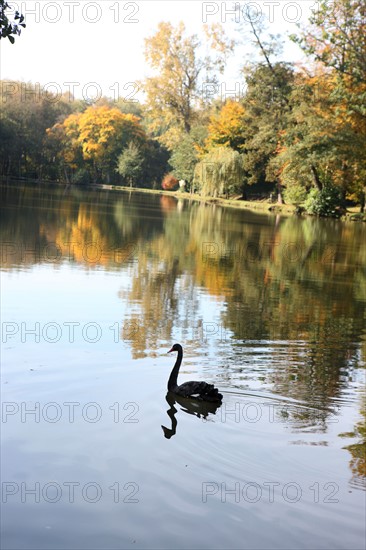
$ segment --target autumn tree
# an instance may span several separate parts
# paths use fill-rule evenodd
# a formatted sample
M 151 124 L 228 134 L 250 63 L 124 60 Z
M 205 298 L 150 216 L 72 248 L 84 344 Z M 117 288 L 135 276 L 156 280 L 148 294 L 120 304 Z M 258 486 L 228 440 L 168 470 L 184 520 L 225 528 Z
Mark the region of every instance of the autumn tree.
M 219 112 L 212 115 L 208 127 L 208 136 L 206 142 L 207 150 L 215 146 L 227 146 L 239 152 L 243 150 L 244 144 L 247 134 L 246 130 L 245 109 L 242 103 L 232 100 L 228 100 L 222 107 Z
M 292 40 L 299 44 L 302 49 L 322 67 L 327 81 L 332 80 L 332 88 L 327 100 L 330 110 L 329 123 L 330 135 L 334 136 L 333 143 L 334 159 L 342 162 L 342 169 L 335 172 L 335 177 L 340 174 L 343 179 L 342 187 L 344 192 L 353 190 L 360 202 L 363 211 L 366 198 L 366 171 L 365 162 L 366 140 L 366 109 L 365 105 L 366 85 L 366 5 L 363 0 L 334 0 L 330 2 L 322 0 L 317 11 L 310 16 L 309 25 L 303 28 L 299 36 L 293 35 Z M 338 143 L 335 151 L 334 143 Z
M 272 166 L 278 165 L 282 184 L 288 189 L 298 187 L 308 190 L 314 188 L 320 194 L 325 186 L 330 191 L 330 186 L 336 186 L 343 197 L 348 193 L 359 193 L 365 177 L 366 153 L 364 137 L 359 133 L 355 132 L 351 119 L 347 114 L 347 106 L 335 100 L 336 90 L 336 83 L 333 75 L 320 70 L 316 76 L 310 76 L 303 74 L 296 75 L 297 83 L 291 98 L 291 112 L 287 119 L 287 125 L 282 134 L 277 157 L 272 160 Z
M 139 118 L 133 115 L 121 113 L 118 109 L 105 107 L 96 108 L 90 107 L 80 116 L 79 125 L 79 133 L 78 140 L 82 148 L 84 159 L 92 162 L 95 168 L 103 174 L 103 168 L 107 171 L 116 159 L 118 152 L 122 150 L 132 138 L 139 142 L 145 139 L 145 134 L 139 122 Z
M 333 101 L 342 104 L 343 108 L 346 107 L 346 113 L 352 122 L 357 132 L 361 132 L 366 136 L 366 104 L 365 100 L 366 90 L 366 3 L 362 0 L 322 0 L 319 5 L 319 9 L 310 16 L 309 25 L 303 29 L 300 35 L 291 35 L 292 40 L 296 42 L 310 58 L 312 58 L 334 76 L 334 88 Z
M 321 0 L 318 4 L 318 9 L 313 11 L 309 21 L 309 25 L 303 28 L 300 36 L 292 35 L 291 38 L 310 56 L 325 66 L 335 70 L 344 79 L 350 78 L 353 83 L 366 84 L 366 5 L 364 0 Z
M 131 140 L 139 144 L 145 142 L 146 136 L 137 116 L 130 114 L 123 114 L 118 108 L 100 107 L 89 107 L 83 113 L 73 114 L 49 130 L 49 134 L 60 140 L 63 146 L 61 153 L 66 163 L 72 168 L 88 168 L 94 180 L 101 179 L 109 180 L 115 170 L 118 156 Z M 83 164 L 80 163 L 80 156 Z
M 161 22 L 156 33 L 151 37 L 145 39 L 145 56 L 146 60 L 157 75 L 148 78 L 144 81 L 143 86 L 146 96 L 146 116 L 150 130 L 155 134 L 162 143 L 171 149 L 177 144 L 183 135 L 189 133 L 196 118 L 196 110 L 202 99 L 202 83 L 214 82 L 214 76 L 215 70 L 223 70 L 225 57 L 234 45 L 226 41 L 221 29 L 217 26 L 207 31 L 212 47 L 218 52 L 215 58 L 211 56 L 200 57 L 199 52 L 201 43 L 197 35 L 187 35 L 183 21 L 175 28 L 170 22 Z
M 165 175 L 162 182 L 162 188 L 165 190 L 173 190 L 177 187 L 179 182 L 178 180 L 173 174 L 169 173 Z

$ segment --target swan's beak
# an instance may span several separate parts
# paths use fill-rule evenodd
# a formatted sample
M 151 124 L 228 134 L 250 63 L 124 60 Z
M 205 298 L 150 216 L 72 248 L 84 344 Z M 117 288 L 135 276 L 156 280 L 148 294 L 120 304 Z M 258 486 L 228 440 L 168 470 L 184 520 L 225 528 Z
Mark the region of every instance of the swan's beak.
M 169 353 L 173 351 L 174 351 L 172 347 L 167 353 Z

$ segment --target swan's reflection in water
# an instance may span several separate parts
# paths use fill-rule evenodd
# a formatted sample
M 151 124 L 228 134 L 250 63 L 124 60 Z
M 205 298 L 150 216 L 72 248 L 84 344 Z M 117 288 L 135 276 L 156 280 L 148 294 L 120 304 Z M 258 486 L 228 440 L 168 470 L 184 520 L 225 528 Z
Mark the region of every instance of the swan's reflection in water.
M 179 404 L 181 408 L 181 410 L 189 414 L 194 415 L 200 418 L 206 419 L 209 414 L 215 414 L 222 403 L 220 402 L 209 402 L 192 399 L 180 396 L 169 391 L 166 396 L 166 400 L 170 408 L 166 411 L 171 421 L 171 428 L 168 428 L 162 425 L 165 438 L 169 439 L 176 434 L 176 431 L 178 422 L 176 417 L 177 409 L 174 405 Z

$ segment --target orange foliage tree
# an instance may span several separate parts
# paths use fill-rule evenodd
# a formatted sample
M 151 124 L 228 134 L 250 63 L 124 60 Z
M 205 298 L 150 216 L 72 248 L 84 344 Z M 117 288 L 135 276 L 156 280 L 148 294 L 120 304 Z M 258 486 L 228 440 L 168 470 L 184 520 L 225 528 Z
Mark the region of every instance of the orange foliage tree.
M 138 144 L 146 142 L 146 136 L 138 117 L 132 114 L 124 114 L 119 109 L 106 106 L 99 107 L 89 107 L 82 113 L 69 115 L 62 123 L 57 124 L 47 131 L 49 136 L 61 144 L 61 156 L 66 166 L 73 168 L 87 168 L 94 179 L 104 179 L 109 180 L 110 176 L 115 170 L 118 156 L 127 146 L 132 141 Z

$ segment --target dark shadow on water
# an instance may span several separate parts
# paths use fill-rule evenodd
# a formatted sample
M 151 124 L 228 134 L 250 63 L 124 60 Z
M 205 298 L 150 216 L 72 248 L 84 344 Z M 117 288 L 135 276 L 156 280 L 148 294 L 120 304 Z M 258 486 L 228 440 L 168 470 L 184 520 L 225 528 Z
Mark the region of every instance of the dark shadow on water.
M 207 418 L 209 414 L 216 414 L 216 412 L 222 403 L 215 403 L 186 398 L 175 394 L 169 391 L 166 396 L 166 400 L 170 408 L 166 411 L 171 421 L 171 428 L 168 428 L 162 425 L 165 438 L 169 439 L 176 434 L 177 426 L 178 422 L 176 416 L 177 411 L 176 404 L 180 405 L 182 411 L 189 414 L 205 419 Z

